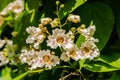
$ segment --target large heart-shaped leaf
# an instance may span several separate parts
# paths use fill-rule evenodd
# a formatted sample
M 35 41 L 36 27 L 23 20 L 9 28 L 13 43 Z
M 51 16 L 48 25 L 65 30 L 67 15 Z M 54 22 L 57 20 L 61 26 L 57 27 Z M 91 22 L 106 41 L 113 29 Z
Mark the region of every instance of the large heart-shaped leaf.
M 114 17 L 112 11 L 110 7 L 103 3 L 97 2 L 93 2 L 91 3 L 87 3 L 83 5 L 77 9 L 75 10 L 75 14 L 79 14 L 81 17 L 81 23 L 87 25 L 85 26 L 89 26 L 89 25 L 92 19 L 93 21 L 93 23 L 96 27 L 95 38 L 98 38 L 99 39 L 99 43 L 97 45 L 100 50 L 102 50 L 109 39 L 111 33 L 113 29 L 114 19 Z
M 112 66 L 103 62 L 99 61 L 93 61 L 95 62 L 91 62 L 90 64 L 85 64 L 84 67 L 86 69 L 93 72 L 106 72 L 118 70 L 118 68 Z
M 109 80 L 119 80 L 120 78 L 120 71 L 115 71 L 117 72 L 114 72 L 112 76 Z
M 120 37 L 120 8 L 119 10 L 120 4 L 119 6 L 120 0 L 115 0 L 117 1 L 111 0 L 109 0 L 109 3 L 111 7 L 113 10 L 115 18 L 115 22 L 116 26 L 115 24 L 119 37 Z
M 86 64 L 85 67 L 86 69 L 94 72 L 105 72 L 117 70 L 120 70 L 120 52 L 110 48 L 106 49 L 105 49 L 100 56 L 101 57 L 97 59 L 89 64 Z
M 115 50 L 111 48 L 108 49 L 103 52 L 103 54 L 101 54 L 100 58 L 97 59 L 97 61 L 101 61 L 106 63 L 112 66 L 116 67 L 120 69 L 120 51 Z

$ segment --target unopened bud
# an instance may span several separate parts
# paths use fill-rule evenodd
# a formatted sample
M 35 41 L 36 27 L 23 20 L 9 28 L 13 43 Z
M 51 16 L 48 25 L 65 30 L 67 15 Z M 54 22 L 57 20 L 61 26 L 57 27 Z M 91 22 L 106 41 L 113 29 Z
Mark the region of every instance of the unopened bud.
M 11 33 L 13 37 L 16 37 L 18 34 L 18 32 L 14 31 Z
M 56 5 L 59 5 L 60 2 L 58 1 L 56 1 Z
M 72 26 L 71 31 L 75 31 L 76 29 L 77 28 L 73 27 Z
M 79 27 L 82 29 L 85 29 L 85 24 L 83 24 Z
M 59 19 L 57 18 L 55 18 L 50 24 L 52 28 L 53 28 L 57 27 L 59 23 Z
M 44 27 L 43 24 L 40 24 L 38 25 L 40 29 Z
M 54 55 L 55 55 L 55 52 L 52 51 L 51 54 Z
M 60 7 L 60 8 L 64 8 L 64 4 L 63 3 Z

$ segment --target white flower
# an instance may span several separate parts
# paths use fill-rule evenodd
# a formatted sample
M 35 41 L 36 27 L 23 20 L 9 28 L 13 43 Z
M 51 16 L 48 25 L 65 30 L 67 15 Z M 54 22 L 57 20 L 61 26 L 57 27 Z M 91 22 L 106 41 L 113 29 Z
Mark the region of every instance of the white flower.
M 34 43 L 35 39 L 35 36 L 33 35 L 29 35 L 27 39 L 26 40 L 27 45 L 28 43 L 32 44 L 30 43 Z
M 65 53 L 67 52 L 63 52 L 60 57 L 60 59 L 66 62 L 70 60 L 70 57 Z
M 90 26 L 87 28 L 82 28 L 79 30 L 82 36 L 83 35 L 85 38 L 85 40 L 87 40 L 95 42 L 99 42 L 99 40 L 94 38 L 93 36 L 96 30 L 95 24 L 94 26 Z
M 1 51 L 0 54 L 0 66 L 2 66 L 8 63 L 9 61 L 8 57 L 6 56 L 5 52 Z
M 15 1 L 8 4 L 0 13 L 2 15 L 4 15 L 8 14 L 9 11 L 11 11 L 17 14 L 21 13 L 24 9 L 24 1 L 22 0 L 15 0 Z
M 50 69 L 58 64 L 59 64 L 59 58 L 57 56 L 53 55 L 52 56 L 50 50 L 41 50 L 39 53 L 40 61 L 39 59 L 40 63 L 44 66 L 42 67 L 49 68 Z
M 51 18 L 42 18 L 41 20 L 41 24 L 45 25 L 49 24 L 52 20 Z
M 91 60 L 96 57 L 99 56 L 100 53 L 99 50 L 93 41 L 86 41 L 82 43 L 80 48 L 82 56 L 86 59 L 90 59 Z
M 78 60 L 83 59 L 83 58 L 80 51 L 77 47 L 78 46 L 73 45 L 75 46 L 71 48 L 66 50 L 66 51 L 61 54 L 61 60 L 65 61 L 66 62 L 70 60 L 71 57 L 72 59 L 77 61 Z
M 22 48 L 21 53 L 20 57 L 19 57 L 22 63 L 28 63 L 28 65 L 33 58 L 34 60 L 34 57 L 36 57 L 35 51 L 33 50 L 29 50 L 29 51 L 25 49 L 23 49 Z
M 70 14 L 67 19 L 69 21 L 74 22 L 72 23 L 76 23 L 80 22 L 80 17 L 81 16 L 77 15 Z
M 23 0 L 15 0 L 9 8 L 10 10 L 17 14 L 21 13 L 24 9 L 24 4 Z
M 52 56 L 50 50 L 41 50 L 38 52 L 39 51 L 29 50 L 29 51 L 25 49 L 24 49 L 20 52 L 22 52 L 19 58 L 20 58 L 20 59 L 22 63 L 26 63 L 31 67 L 29 69 L 33 70 L 31 69 L 41 68 L 46 67 L 44 68 L 49 68 L 50 69 L 58 64 L 59 64 L 59 58 L 57 56 L 53 55 Z
M 7 40 L 7 45 L 12 46 L 13 46 L 13 41 L 11 40 Z
M 0 38 L 0 48 L 2 48 L 6 42 L 5 40 L 1 40 Z
M 41 32 L 43 31 L 39 28 L 37 28 L 33 26 L 31 28 L 31 26 L 28 28 L 26 28 L 26 32 L 29 34 L 30 34 L 26 40 L 27 45 L 28 44 L 32 44 L 33 42 L 33 46 L 36 50 L 37 49 L 39 48 L 39 44 L 40 44 L 44 41 L 45 37 L 45 34 Z
M 26 31 L 27 33 L 32 35 L 33 34 L 37 34 L 42 32 L 43 31 L 39 28 L 37 28 L 33 26 L 29 26 L 29 28 L 26 28 Z
M 38 53 L 39 55 L 38 51 L 30 50 L 29 51 L 25 49 L 22 49 L 21 53 L 22 52 L 19 58 L 20 58 L 21 62 L 23 63 L 27 63 L 30 67 L 30 69 L 34 69 L 38 67 L 38 65 L 36 65 L 36 64 L 38 60 Z
M 64 49 L 71 47 L 73 43 L 73 39 L 72 41 L 70 37 L 68 34 L 65 34 L 65 30 L 61 29 L 57 29 L 57 27 L 54 31 L 53 29 L 53 34 L 48 36 L 47 45 L 48 46 L 49 46 L 54 49 L 55 49 L 59 46 L 60 47 L 66 48 Z

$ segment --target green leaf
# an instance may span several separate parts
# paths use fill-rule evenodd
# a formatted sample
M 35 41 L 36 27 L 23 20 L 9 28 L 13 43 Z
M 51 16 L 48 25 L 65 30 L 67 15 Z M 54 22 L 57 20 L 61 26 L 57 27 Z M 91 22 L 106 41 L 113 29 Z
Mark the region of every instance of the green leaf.
M 0 0 L 0 11 L 2 11 L 9 3 L 13 1 L 14 0 Z
M 120 36 L 120 9 L 117 7 L 120 7 L 119 2 L 120 4 L 120 0 L 115 0 L 117 1 L 111 0 L 109 0 L 109 3 L 111 7 L 113 10 L 115 18 L 115 24 L 119 38 Z
M 106 72 L 118 70 L 118 68 L 112 66 L 100 61 L 95 61 L 93 62 L 89 63 L 91 64 L 85 64 L 84 67 L 86 69 L 93 72 Z
M 29 73 L 29 71 L 26 72 L 21 74 L 13 79 L 14 80 L 20 80 L 21 79 Z
M 79 70 L 80 70 L 84 67 L 85 59 L 81 60 L 79 60 L 79 64 L 80 66 Z
M 11 69 L 7 67 L 4 68 L 6 69 L 2 69 L 2 80 L 12 80 L 10 73 L 11 73 Z
M 78 48 L 81 46 L 82 42 L 86 41 L 85 40 L 85 37 L 81 35 L 80 35 L 77 40 L 76 43 L 76 44 Z
M 44 71 L 43 71 L 39 77 L 39 80 L 48 80 L 52 78 L 50 78 L 51 74 L 50 76 L 51 72 L 50 70 L 46 70 Z
M 120 51 L 117 51 L 111 48 L 107 48 L 109 49 L 106 49 L 101 53 L 100 58 L 97 59 L 89 64 L 87 64 L 85 65 L 85 69 L 95 72 L 105 72 L 117 70 L 120 70 Z
M 44 17 L 46 17 L 55 18 L 56 16 L 54 13 L 56 5 L 55 7 L 55 1 L 53 0 L 47 0 L 46 5 L 45 3 L 46 7 L 45 5 L 44 7 L 41 11 L 40 15 L 42 15 L 38 18 L 40 19 Z M 48 8 L 49 8 L 49 9 L 48 10 Z M 40 21 L 40 20 L 39 19 L 39 21 Z
M 117 72 L 114 72 L 112 76 L 109 80 L 120 80 L 120 71 L 115 71 Z
M 99 39 L 99 43 L 98 41 L 97 45 L 100 50 L 101 51 L 104 47 L 108 41 L 111 33 L 113 29 L 114 22 L 114 18 L 111 8 L 105 4 L 100 2 L 90 2 L 92 3 L 88 3 L 84 4 L 78 8 L 74 11 L 74 14 L 79 14 L 81 17 L 81 23 L 87 25 L 85 26 L 89 26 L 89 25 L 92 19 L 93 20 L 95 27 L 96 25 L 96 30 L 95 35 L 94 37 Z
M 64 18 L 65 16 L 72 12 L 81 5 L 87 1 L 88 0 L 67 0 L 64 5 L 66 6 L 62 9 L 61 10 L 59 14 L 60 15 L 60 19 Z
M 26 0 L 27 3 L 30 10 L 34 9 L 37 10 L 38 10 L 40 4 L 40 0 L 30 1 L 31 0 Z
M 99 56 L 101 57 L 97 59 L 97 61 L 101 61 L 110 65 L 116 67 L 120 70 L 120 51 L 115 50 L 111 48 L 108 49 L 103 52 L 104 53 Z

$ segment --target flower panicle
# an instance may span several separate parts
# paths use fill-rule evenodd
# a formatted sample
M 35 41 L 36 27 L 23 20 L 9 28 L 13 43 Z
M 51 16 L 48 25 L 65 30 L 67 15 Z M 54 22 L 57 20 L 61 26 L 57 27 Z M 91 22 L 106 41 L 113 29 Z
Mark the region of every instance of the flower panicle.
M 59 18 L 54 18 L 52 21 L 52 18 L 48 17 L 41 19 L 41 23 L 37 26 L 39 27 L 30 26 L 27 28 L 26 29 L 27 34 L 28 32 L 28 37 L 26 40 L 26 44 L 31 45 L 29 46 L 33 46 L 29 48 L 31 49 L 23 49 L 21 52 L 20 59 L 22 63 L 27 63 L 30 67 L 31 71 L 32 69 L 41 68 L 48 68 L 50 69 L 55 66 L 61 63 L 59 62 L 62 61 L 66 62 L 70 61 L 72 59 L 76 61 L 80 60 L 87 59 L 91 60 L 100 55 L 99 49 L 97 47 L 95 43 L 98 42 L 98 39 L 95 39 L 93 36 L 96 30 L 96 29 L 95 25 L 87 27 L 83 24 L 79 27 L 78 28 L 74 27 L 71 27 L 70 30 L 67 30 L 61 27 L 59 27 Z M 74 23 L 79 23 L 80 21 L 80 16 L 78 15 L 69 14 L 66 20 L 66 21 Z M 85 39 L 80 45 L 80 47 L 77 47 L 75 43 L 75 40 L 76 34 L 82 35 Z M 44 44 L 48 49 L 46 50 L 41 48 L 42 43 L 46 43 Z M 55 50 L 59 48 L 60 50 L 60 52 L 55 52 L 52 50 Z M 51 28 L 50 30 L 49 30 L 47 26 L 51 26 Z M 58 55 L 55 55 L 59 53 L 59 57 Z M 65 24 L 67 24 L 66 22 Z M 50 31 L 51 29 L 52 31 Z

